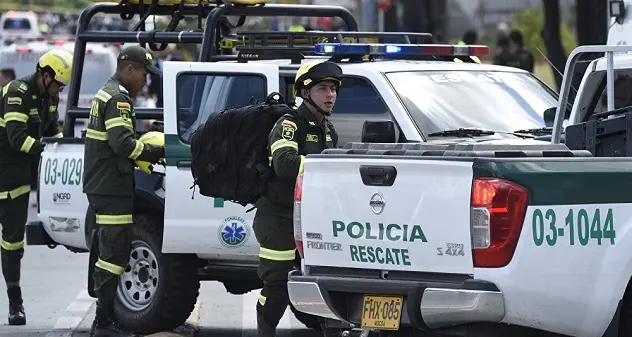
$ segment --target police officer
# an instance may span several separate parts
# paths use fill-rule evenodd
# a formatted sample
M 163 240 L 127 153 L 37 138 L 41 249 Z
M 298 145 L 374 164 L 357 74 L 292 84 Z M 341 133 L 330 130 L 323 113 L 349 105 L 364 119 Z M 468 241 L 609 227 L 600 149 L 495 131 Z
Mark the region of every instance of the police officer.
M 69 84 L 72 64 L 72 54 L 59 50 L 51 50 L 40 57 L 34 74 L 13 81 L 2 88 L 0 111 L 0 223 L 2 227 L 1 256 L 2 270 L 7 287 L 9 306 L 8 321 L 10 325 L 25 325 L 26 321 L 20 284 L 21 261 L 24 251 L 24 240 L 25 226 L 28 216 L 28 209 L 31 186 L 31 162 L 37 162 L 45 146 L 38 140 L 42 137 L 61 137 L 58 126 L 58 111 L 59 93 Z
M 523 34 L 518 30 L 513 29 L 509 35 L 510 44 L 509 49 L 513 56 L 512 62 L 510 65 L 530 72 L 534 71 L 535 60 L 532 52 L 527 49 L 524 45 L 524 41 Z
M 148 73 L 159 73 L 151 53 L 139 46 L 132 46 L 121 50 L 117 60 L 117 71 L 105 85 L 97 93 L 93 101 L 85 141 L 83 191 L 87 196 L 90 206 L 89 214 L 95 214 L 88 221 L 95 221 L 98 232 L 98 257 L 93 274 L 94 282 L 94 290 L 97 297 L 96 315 L 92 333 L 93 337 L 132 336 L 118 329 L 114 315 L 113 305 L 118 283 L 118 278 L 124 271 L 128 263 L 131 246 L 131 226 L 133 222 L 134 171 L 136 160 L 157 163 L 164 154 L 164 147 L 145 144 L 135 138 L 136 125 L 133 102 L 144 86 Z
M 342 69 L 331 61 L 301 66 L 296 75 L 293 94 L 302 98 L 303 102 L 294 115 L 285 115 L 277 121 L 269 136 L 269 148 L 274 175 L 267 191 L 256 203 L 257 209 L 253 225 L 255 234 L 260 246 L 260 262 L 258 273 L 264 284 L 256 307 L 257 315 L 258 337 L 276 336 L 275 330 L 289 303 L 287 285 L 288 273 L 296 266 L 300 266 L 300 260 L 297 255 L 293 232 L 293 194 L 297 175 L 303 172 L 304 155 L 319 153 L 324 149 L 336 147 L 338 136 L 332 124 L 327 118 L 332 112 L 341 83 Z M 332 334 L 339 335 L 340 330 L 325 330 L 327 335 Z

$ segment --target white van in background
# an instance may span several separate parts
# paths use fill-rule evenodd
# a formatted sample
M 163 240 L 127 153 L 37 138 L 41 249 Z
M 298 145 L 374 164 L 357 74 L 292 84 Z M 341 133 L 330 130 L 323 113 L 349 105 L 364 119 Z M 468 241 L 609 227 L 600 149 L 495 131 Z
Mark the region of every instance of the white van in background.
M 38 22 L 38 15 L 33 11 L 18 11 L 10 10 L 0 16 L 0 40 L 7 40 L 21 38 L 30 39 L 40 37 L 42 34 Z

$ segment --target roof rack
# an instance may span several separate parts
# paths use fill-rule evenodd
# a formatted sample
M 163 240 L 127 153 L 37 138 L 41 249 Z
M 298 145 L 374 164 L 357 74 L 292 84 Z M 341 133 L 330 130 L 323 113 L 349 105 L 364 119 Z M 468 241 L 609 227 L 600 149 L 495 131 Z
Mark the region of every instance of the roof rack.
M 315 55 L 315 45 L 319 43 L 356 43 L 361 39 L 379 39 L 384 38 L 392 40 L 399 40 L 403 43 L 409 44 L 413 42 L 420 43 L 429 43 L 432 39 L 432 35 L 428 33 L 388 32 L 334 31 L 336 32 L 322 31 L 298 32 L 274 31 L 251 31 L 237 33 L 235 37 L 223 39 L 220 44 L 224 49 L 234 49 L 238 52 L 237 57 L 238 62 L 246 62 L 250 60 L 267 60 L 285 58 L 290 58 L 292 63 L 299 63 L 308 55 Z
M 222 55 L 228 51 L 221 49 L 220 43 L 230 30 L 242 25 L 248 16 L 265 17 L 293 16 L 298 17 L 337 17 L 342 19 L 349 31 L 358 31 L 358 23 L 349 10 L 340 6 L 291 5 L 279 4 L 251 5 L 222 5 L 204 3 L 190 4 L 191 0 L 183 0 L 178 4 L 160 4 L 158 0 L 145 1 L 140 0 L 138 4 L 131 3 L 127 0 L 123 0 L 119 3 L 110 3 L 102 2 L 89 4 L 80 14 L 77 28 L 73 68 L 71 76 L 72 80 L 68 89 L 68 101 L 64 127 L 64 136 L 72 136 L 76 118 L 88 118 L 89 108 L 78 108 L 79 89 L 81 85 L 81 73 L 85 57 L 84 51 L 87 43 L 91 42 L 130 43 L 136 42 L 153 50 L 165 50 L 168 43 L 185 43 L 202 44 L 198 61 L 209 62 L 238 58 L 233 55 Z M 123 31 L 100 31 L 89 28 L 90 22 L 96 14 L 117 14 L 127 21 L 136 16 L 140 16 L 140 21 L 133 30 Z M 165 31 L 145 31 L 145 21 L 150 15 L 172 17 Z M 186 17 L 197 17 L 200 31 L 175 31 L 180 21 Z M 135 112 L 138 118 L 158 119 L 162 117 L 162 109 L 139 109 Z M 225 16 L 240 16 L 239 23 L 234 27 Z M 202 18 L 206 20 L 205 29 L 201 29 Z

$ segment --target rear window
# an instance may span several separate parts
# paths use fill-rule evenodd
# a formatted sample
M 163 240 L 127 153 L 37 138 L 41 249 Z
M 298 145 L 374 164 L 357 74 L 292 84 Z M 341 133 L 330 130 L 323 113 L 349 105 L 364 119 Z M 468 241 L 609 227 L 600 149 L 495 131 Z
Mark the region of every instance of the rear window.
M 4 21 L 3 28 L 5 30 L 30 30 L 31 28 L 31 22 L 26 18 L 8 18 Z

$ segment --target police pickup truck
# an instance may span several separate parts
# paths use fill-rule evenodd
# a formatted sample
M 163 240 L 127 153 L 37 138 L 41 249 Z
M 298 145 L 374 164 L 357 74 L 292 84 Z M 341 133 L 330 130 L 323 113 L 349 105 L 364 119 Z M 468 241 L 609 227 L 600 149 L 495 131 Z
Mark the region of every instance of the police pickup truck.
M 377 144 L 355 143 L 305 158 L 304 172 L 298 179 L 295 192 L 295 238 L 302 260 L 302 269 L 289 273 L 290 300 L 299 311 L 346 322 L 361 328 L 389 332 L 389 336 L 423 335 L 422 330 L 455 335 L 511 336 L 559 334 L 571 336 L 630 336 L 632 330 L 632 256 L 630 252 L 632 221 L 632 159 L 609 157 L 607 153 L 624 152 L 612 136 L 618 133 L 623 140 L 632 128 L 609 128 L 590 116 L 607 118 L 607 112 L 623 105 L 628 105 L 630 79 L 624 76 L 632 69 L 632 54 L 611 55 L 615 52 L 632 52 L 631 46 L 581 46 L 569 56 L 552 133 L 552 144 L 501 146 L 467 142 L 459 144 Z M 582 53 L 609 53 L 589 62 L 571 110 L 568 106 L 572 71 Z M 365 128 L 383 133 L 383 139 L 393 139 L 391 121 L 366 123 Z M 624 78 L 613 82 L 617 74 Z M 563 135 L 566 144 L 559 144 Z
M 366 44 L 357 42 L 300 46 L 284 45 L 280 55 L 278 45 L 251 47 L 239 62 L 223 54 L 224 62 L 162 62 L 164 89 L 164 129 L 166 144 L 166 168 L 155 167 L 152 175 L 136 172 L 135 228 L 129 266 L 121 277 L 116 307 L 119 322 L 142 334 L 171 329 L 185 322 L 196 301 L 201 280 L 217 280 L 222 282 L 230 293 L 242 294 L 261 287 L 257 273 L 259 247 L 252 229 L 254 212 L 246 213 L 247 208 L 223 200 L 204 197 L 192 189 L 190 140 L 194 130 L 214 112 L 227 107 L 248 105 L 254 100 L 263 100 L 270 92 L 280 92 L 289 98 L 295 75 L 301 64 L 329 59 L 338 60 L 345 75 L 332 119 L 339 132 L 341 144 L 360 140 L 365 120 L 392 120 L 399 141 L 447 143 L 459 141 L 510 144 L 536 142 L 537 130 L 546 126 L 543 112 L 555 106 L 557 95 L 532 74 L 513 68 L 453 61 L 455 57 L 483 56 L 488 53 L 487 47 L 415 44 Z M 95 240 L 94 231 L 84 225 L 88 201 L 82 191 L 83 139 L 75 138 L 66 131 L 64 139 L 49 139 L 41 158 L 39 177 L 39 221 L 27 225 L 27 245 L 63 245 L 73 251 L 94 251 Z M 334 16 L 347 11 L 340 7 L 270 5 L 256 9 L 273 16 L 294 11 L 303 16 L 308 14 Z M 349 37 L 358 32 L 336 32 L 288 33 L 298 42 L 300 34 Z M 318 328 L 316 317 L 292 309 L 297 318 L 309 327 Z M 396 33 L 388 38 L 406 37 L 408 33 Z M 178 38 L 186 39 L 189 33 L 177 33 Z M 70 96 L 74 97 L 77 88 L 71 85 Z M 129 32 L 132 38 L 146 33 Z M 169 36 L 160 31 L 154 37 Z M 254 55 L 260 55 L 259 60 L 252 61 Z M 230 11 L 239 14 L 237 6 Z M 135 114 L 142 116 L 141 108 Z M 273 51 L 276 56 L 266 57 Z

